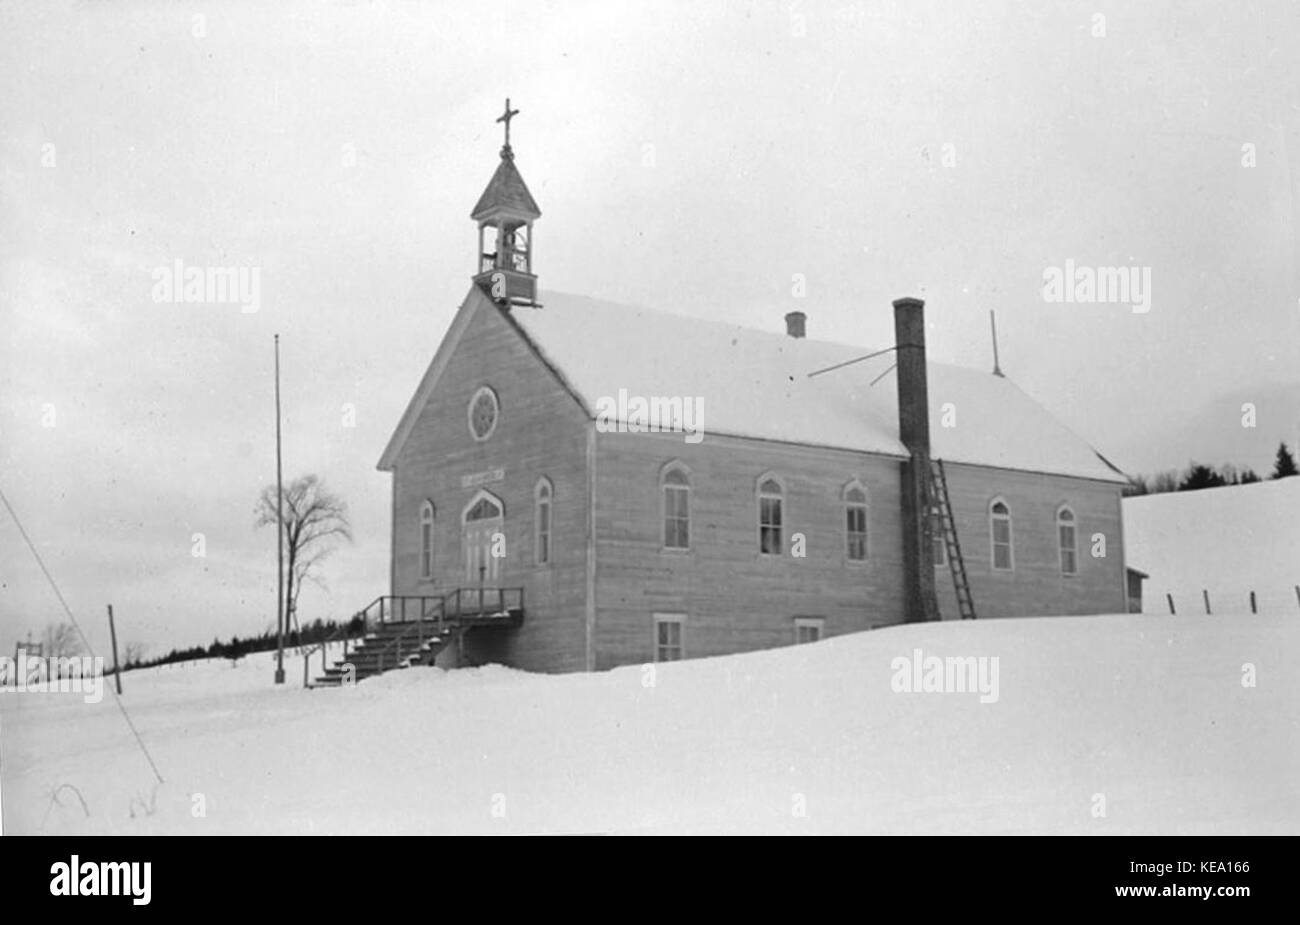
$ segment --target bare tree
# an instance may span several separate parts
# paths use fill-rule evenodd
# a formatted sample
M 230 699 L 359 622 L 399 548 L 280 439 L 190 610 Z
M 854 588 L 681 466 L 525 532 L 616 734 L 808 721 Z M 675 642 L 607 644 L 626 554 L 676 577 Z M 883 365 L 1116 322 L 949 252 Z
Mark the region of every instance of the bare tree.
M 1146 477 L 1140 474 L 1129 476 L 1129 482 L 1122 491 L 1125 496 L 1137 496 L 1149 494 L 1151 490 L 1149 483 Z
M 42 636 L 42 654 L 48 658 L 70 657 L 80 655 L 82 651 L 82 644 L 77 630 L 71 623 L 63 622 L 47 625 Z
M 1180 480 L 1180 474 L 1175 470 L 1167 470 L 1156 473 L 1152 478 L 1150 484 L 1152 493 L 1160 493 L 1177 491 Z
M 317 567 L 335 548 L 339 539 L 352 540 L 352 534 L 346 504 L 341 498 L 328 490 L 318 476 L 309 474 L 295 479 L 284 487 L 282 513 L 277 517 L 277 493 L 274 485 L 263 488 L 255 510 L 257 526 L 275 525 L 279 520 L 283 525 L 283 539 L 286 564 L 285 605 L 285 629 L 287 633 L 295 615 L 298 596 L 303 586 L 308 580 L 323 586 Z
M 146 647 L 143 643 L 136 641 L 130 641 L 125 644 L 123 667 L 128 668 L 136 666 L 144 659 L 146 652 Z

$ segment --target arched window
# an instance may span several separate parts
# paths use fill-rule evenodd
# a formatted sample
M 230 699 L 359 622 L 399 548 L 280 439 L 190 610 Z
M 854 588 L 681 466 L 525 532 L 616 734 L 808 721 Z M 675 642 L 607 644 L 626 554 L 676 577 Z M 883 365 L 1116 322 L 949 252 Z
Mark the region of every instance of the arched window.
M 535 562 L 539 565 L 549 564 L 551 560 L 552 510 L 553 487 L 549 480 L 544 477 L 537 482 L 534 493 L 535 507 Z
M 780 555 L 783 550 L 783 515 L 784 487 L 775 476 L 764 476 L 758 482 L 758 520 L 760 553 L 770 555 Z
M 868 508 L 866 490 L 855 480 L 847 486 L 843 494 L 845 509 L 846 539 L 846 557 L 852 561 L 866 561 L 868 554 L 868 542 L 867 519 Z
M 1013 566 L 1013 549 L 1011 513 L 1007 504 L 999 498 L 991 502 L 989 510 L 992 553 L 992 567 L 996 570 L 1011 570 Z
M 467 523 L 503 517 L 503 506 L 498 498 L 485 490 L 480 490 L 471 500 L 464 510 L 462 516 L 462 522 Z
M 661 488 L 663 500 L 663 547 L 673 549 L 690 549 L 690 486 L 689 477 L 684 467 L 677 465 L 671 465 L 663 471 L 661 479 Z
M 420 578 L 430 580 L 433 576 L 433 544 L 434 508 L 431 501 L 426 500 L 423 504 L 420 511 L 419 532 L 420 556 Z
M 1057 512 L 1057 524 L 1060 555 L 1060 565 L 1062 574 L 1068 576 L 1077 574 L 1077 533 L 1075 516 L 1071 508 L 1063 505 Z

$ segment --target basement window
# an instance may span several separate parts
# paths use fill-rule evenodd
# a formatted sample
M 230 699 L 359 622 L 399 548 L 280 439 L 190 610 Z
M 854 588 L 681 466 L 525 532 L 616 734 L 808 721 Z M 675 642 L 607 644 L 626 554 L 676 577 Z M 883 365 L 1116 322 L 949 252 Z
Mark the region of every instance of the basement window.
M 685 614 L 658 614 L 654 614 L 655 641 L 655 662 L 664 662 L 680 660 L 684 657 L 683 634 Z
M 800 644 L 816 642 L 821 640 L 824 635 L 824 618 L 816 617 L 798 617 L 794 619 L 795 627 L 795 643 Z

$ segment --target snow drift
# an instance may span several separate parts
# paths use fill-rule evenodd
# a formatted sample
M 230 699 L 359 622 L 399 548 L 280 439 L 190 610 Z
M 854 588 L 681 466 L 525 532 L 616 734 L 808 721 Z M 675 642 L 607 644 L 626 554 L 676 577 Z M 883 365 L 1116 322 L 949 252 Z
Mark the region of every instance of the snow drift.
M 1176 610 L 1180 613 L 1204 613 L 1203 590 L 1208 592 L 1213 613 L 1250 614 L 1249 592 L 1255 591 L 1258 610 L 1300 619 L 1300 604 L 1294 587 L 1300 583 L 1300 476 L 1244 485 L 1124 498 L 1122 505 L 1127 564 L 1149 574 L 1143 593 L 1144 612 L 1168 614 L 1167 593 L 1173 596 Z
M 128 673 L 124 700 L 167 781 L 158 787 L 110 697 L 93 706 L 74 696 L 0 694 L 5 833 L 244 833 L 1275 833 L 1300 831 L 1297 699 L 1300 619 L 1125 615 L 911 625 L 833 638 L 819 643 L 727 657 L 560 676 L 531 675 L 499 667 L 452 671 L 411 668 L 335 691 L 274 688 L 268 656 Z M 894 661 L 925 655 L 998 658 L 997 700 L 982 703 L 979 693 L 896 693 Z

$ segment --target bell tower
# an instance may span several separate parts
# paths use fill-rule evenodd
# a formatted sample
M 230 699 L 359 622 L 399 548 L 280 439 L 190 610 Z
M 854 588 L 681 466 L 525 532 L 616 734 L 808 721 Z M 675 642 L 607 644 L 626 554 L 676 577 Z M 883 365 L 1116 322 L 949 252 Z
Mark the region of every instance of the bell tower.
M 537 285 L 534 264 L 533 223 L 542 214 L 516 167 L 510 141 L 510 122 L 520 111 L 511 109 L 508 97 L 504 112 L 496 121 L 505 125 L 505 139 L 497 168 L 470 215 L 478 226 L 478 264 L 474 280 L 487 295 L 499 304 L 536 306 Z

